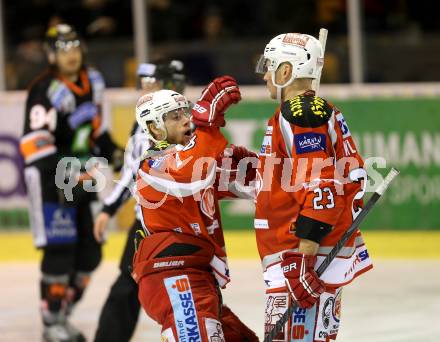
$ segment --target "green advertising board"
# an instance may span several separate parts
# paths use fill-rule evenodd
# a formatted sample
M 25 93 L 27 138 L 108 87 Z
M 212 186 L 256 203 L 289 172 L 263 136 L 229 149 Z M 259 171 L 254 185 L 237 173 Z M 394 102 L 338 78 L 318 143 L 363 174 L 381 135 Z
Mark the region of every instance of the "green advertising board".
M 427 98 L 411 99 L 373 99 L 358 100 L 338 100 L 334 102 L 343 113 L 362 156 L 371 163 L 371 157 L 378 157 L 385 161 L 387 165 L 380 165 L 376 163 L 369 164 L 368 169 L 369 173 L 380 172 L 383 176 L 392 167 L 398 168 L 401 173 L 363 225 L 364 229 L 440 229 L 440 215 L 436 215 L 440 207 L 440 99 Z M 255 151 L 259 150 L 267 119 L 272 115 L 276 106 L 276 102 L 243 102 L 228 111 L 228 123 L 224 130 L 231 143 L 250 147 Z M 253 225 L 253 204 L 249 201 L 235 200 L 223 203 L 223 221 L 226 229 L 251 229 Z M 370 181 L 369 188 L 373 190 L 377 185 Z

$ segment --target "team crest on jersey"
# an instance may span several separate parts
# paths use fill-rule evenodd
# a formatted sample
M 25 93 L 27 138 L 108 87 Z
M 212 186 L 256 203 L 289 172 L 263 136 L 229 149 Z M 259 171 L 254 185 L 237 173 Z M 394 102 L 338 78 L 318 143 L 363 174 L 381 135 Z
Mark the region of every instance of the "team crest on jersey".
M 209 187 L 203 191 L 203 193 L 201 197 L 200 206 L 201 210 L 205 215 L 211 219 L 213 219 L 215 212 L 215 208 L 214 191 L 213 187 Z
M 200 342 L 202 338 L 201 337 L 200 327 L 197 318 L 197 313 L 191 288 L 188 276 L 184 275 L 164 279 L 164 283 L 171 303 L 173 308 L 173 312 L 178 341 L 189 341 Z
M 262 145 L 260 149 L 260 156 L 271 156 L 272 150 L 272 136 L 265 135 L 267 136 L 264 136 Z
M 311 132 L 308 133 L 294 134 L 294 141 L 297 154 L 301 154 L 306 153 L 320 151 L 320 150 L 325 151 L 326 149 L 326 136 L 323 134 Z

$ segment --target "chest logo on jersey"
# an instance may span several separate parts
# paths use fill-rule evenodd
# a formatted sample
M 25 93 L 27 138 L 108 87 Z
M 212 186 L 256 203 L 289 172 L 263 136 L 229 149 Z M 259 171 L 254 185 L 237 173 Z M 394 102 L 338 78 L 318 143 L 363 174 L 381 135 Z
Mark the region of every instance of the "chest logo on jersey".
M 263 139 L 262 145 L 260 149 L 260 156 L 271 156 L 272 150 L 272 136 L 266 135 Z
M 68 119 L 69 124 L 72 129 L 75 129 L 81 125 L 85 123 L 90 122 L 98 115 L 98 108 L 94 103 L 90 102 L 85 102 L 78 106 L 70 115 Z
M 326 150 L 326 137 L 324 134 L 309 132 L 311 133 L 302 133 L 294 135 L 294 141 L 296 150 L 296 154 L 300 154 Z
M 57 79 L 52 80 L 48 89 L 47 90 L 47 95 L 51 103 L 56 110 L 62 112 L 69 113 L 75 110 L 76 104 L 75 97 L 71 90 L 67 87 L 65 83 Z
M 203 191 L 202 197 L 200 202 L 200 206 L 201 210 L 205 215 L 211 219 L 213 219 L 215 212 L 215 207 L 214 192 L 213 187 L 209 187 Z
M 336 119 L 338 123 L 342 133 L 342 135 L 344 139 L 350 136 L 351 136 L 351 134 L 347 124 L 342 114 L 343 113 L 340 113 L 336 115 Z

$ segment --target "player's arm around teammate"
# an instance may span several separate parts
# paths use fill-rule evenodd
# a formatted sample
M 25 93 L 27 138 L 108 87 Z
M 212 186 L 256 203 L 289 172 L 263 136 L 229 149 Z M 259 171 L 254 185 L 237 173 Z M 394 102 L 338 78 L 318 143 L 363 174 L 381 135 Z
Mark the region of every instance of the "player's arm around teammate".
M 140 302 L 147 314 L 162 326 L 162 338 L 171 341 L 193 340 L 198 341 L 258 341 L 257 337 L 222 303 L 219 287 L 225 287 L 229 280 L 217 195 L 215 186 L 217 159 L 222 153 L 227 143 L 219 128 L 225 122 L 224 113 L 230 105 L 240 100 L 240 93 L 234 80 L 228 76 L 214 80 L 220 84 L 211 98 L 201 98 L 190 112 L 188 102 L 181 94 L 163 90 L 140 98 L 136 109 L 138 122 L 155 144 L 154 148 L 150 149 L 138 173 L 137 190 L 137 200 L 141 207 L 143 224 L 147 236 L 140 243 L 133 262 L 133 278 L 138 282 Z M 190 114 L 197 123 L 204 122 L 205 126 L 200 125 L 193 131 L 190 125 Z
M 119 265 L 120 273 L 112 285 L 101 311 L 94 339 L 95 342 L 128 342 L 132 337 L 136 327 L 140 310 L 140 304 L 138 298 L 138 288 L 131 276 L 131 266 L 135 248 L 133 242 L 136 231 L 142 228 L 139 206 L 135 206 L 136 218 L 129 229 Z M 112 192 L 104 201 L 104 206 L 95 221 L 94 230 L 95 239 L 99 242 L 103 243 L 108 221 L 127 200 L 132 197 L 133 187 L 135 183 L 136 174 L 143 157 L 143 153 L 149 148 L 151 144 L 140 126 L 135 121 L 132 129 L 132 133 L 126 147 L 124 158 L 124 165 L 121 177 L 115 186 Z M 138 83 L 142 95 L 163 89 L 183 91 L 185 87 L 185 78 L 182 62 L 177 60 L 159 60 L 154 63 L 143 63 L 139 65 L 137 72 Z

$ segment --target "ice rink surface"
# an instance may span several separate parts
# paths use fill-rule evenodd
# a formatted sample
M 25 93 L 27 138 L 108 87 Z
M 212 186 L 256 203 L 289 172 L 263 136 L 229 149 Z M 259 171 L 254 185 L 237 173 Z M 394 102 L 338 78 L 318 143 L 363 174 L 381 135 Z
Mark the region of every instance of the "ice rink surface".
M 376 260 L 374 269 L 359 278 L 352 284 L 346 287 L 343 293 L 342 324 L 337 342 L 429 342 L 440 341 L 440 260 L 419 260 L 415 261 L 401 260 Z M 38 264 L 34 262 L 9 262 L 0 264 L 0 342 L 41 341 L 41 327 L 38 306 L 38 281 L 39 277 Z M 232 281 L 224 292 L 224 300 L 261 338 L 263 329 L 263 285 L 260 266 L 258 260 L 230 260 Z M 72 322 L 85 332 L 90 341 L 93 337 L 100 310 L 118 271 L 116 262 L 106 261 L 99 268 L 93 276 L 90 287 L 72 317 Z M 160 328 L 142 312 L 140 320 L 133 341 L 160 341 Z

